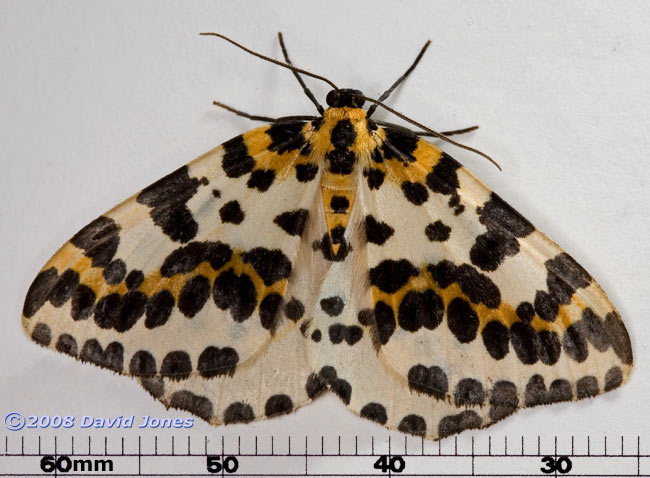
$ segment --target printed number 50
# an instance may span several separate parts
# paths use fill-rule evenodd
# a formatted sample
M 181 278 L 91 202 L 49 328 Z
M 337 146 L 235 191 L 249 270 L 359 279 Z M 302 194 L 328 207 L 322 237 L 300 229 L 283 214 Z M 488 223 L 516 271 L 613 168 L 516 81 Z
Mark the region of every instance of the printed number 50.
M 572 463 L 570 459 L 566 456 L 561 456 L 556 458 L 549 456 L 547 456 L 541 459 L 546 466 L 540 469 L 544 473 L 550 474 L 556 472 L 563 474 L 569 473 L 572 468 Z
M 237 458 L 233 456 L 228 456 L 224 458 L 223 463 L 221 463 L 221 456 L 207 456 L 207 471 L 211 473 L 221 473 L 223 469 L 224 473 L 233 473 L 238 470 L 239 464 Z

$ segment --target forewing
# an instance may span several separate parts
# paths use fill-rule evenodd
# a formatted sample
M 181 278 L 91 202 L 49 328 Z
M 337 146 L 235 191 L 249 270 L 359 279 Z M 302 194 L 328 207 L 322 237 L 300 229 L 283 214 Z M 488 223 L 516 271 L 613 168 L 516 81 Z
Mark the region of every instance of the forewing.
M 389 410 L 395 402 L 393 395 L 402 393 L 401 404 L 410 403 L 409 421 L 418 424 L 417 433 L 435 438 L 471 428 L 486 426 L 524 407 L 590 397 L 616 388 L 626 381 L 632 369 L 632 353 L 628 335 L 620 317 L 600 287 L 578 263 L 458 163 L 426 141 L 397 130 L 380 130 L 377 134 L 384 142 L 381 155 L 366 165 L 361 190 L 371 293 L 369 307 L 378 359 L 391 377 L 406 390 L 379 394 L 376 399 Z M 387 426 L 401 427 L 403 416 L 388 416 Z
M 169 405 L 185 409 L 213 423 L 243 421 L 289 410 L 307 399 L 302 386 L 309 372 L 302 337 L 293 322 L 280 313 L 286 298 L 303 299 L 300 285 L 289 281 L 303 242 L 302 234 L 308 223 L 318 188 L 318 168 L 311 164 L 304 146 L 310 133 L 310 123 L 293 122 L 258 128 L 225 143 L 150 186 L 84 227 L 48 261 L 29 289 L 23 311 L 23 324 L 27 335 L 40 344 L 116 372 L 139 377 L 141 384 L 156 397 Z M 290 371 L 277 355 L 277 342 L 290 351 Z M 286 372 L 304 377 L 293 385 L 277 377 Z M 307 181 L 304 170 L 311 171 Z

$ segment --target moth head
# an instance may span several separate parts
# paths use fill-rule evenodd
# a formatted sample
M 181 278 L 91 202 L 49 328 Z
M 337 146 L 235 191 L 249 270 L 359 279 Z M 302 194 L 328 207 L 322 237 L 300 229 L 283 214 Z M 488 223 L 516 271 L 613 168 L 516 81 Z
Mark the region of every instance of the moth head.
M 364 96 L 360 90 L 352 89 L 345 89 L 334 89 L 329 92 L 326 97 L 326 103 L 331 107 L 347 107 L 360 108 L 364 105 L 365 101 L 362 97 Z

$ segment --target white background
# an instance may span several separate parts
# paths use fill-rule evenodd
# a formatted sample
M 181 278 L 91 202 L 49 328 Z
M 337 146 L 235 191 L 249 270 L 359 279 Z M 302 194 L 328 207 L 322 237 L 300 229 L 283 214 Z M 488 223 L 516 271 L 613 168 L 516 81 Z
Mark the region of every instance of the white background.
M 274 116 L 316 113 L 289 72 L 251 57 L 217 38 L 197 36 L 200 31 L 219 31 L 261 52 L 280 58 L 275 32 L 282 31 L 295 64 L 329 77 L 340 86 L 357 88 L 375 98 L 405 70 L 427 38 L 433 43 L 418 69 L 388 103 L 433 129 L 444 130 L 479 124 L 481 129 L 461 139 L 491 155 L 503 166 L 503 174 L 479 156 L 446 145 L 442 146 L 575 257 L 597 279 L 621 312 L 632 339 L 636 367 L 628 385 L 596 399 L 525 410 L 485 431 L 468 432 L 462 435 L 561 436 L 644 436 L 649 417 L 649 321 L 650 157 L 650 5 L 646 2 L 528 2 L 490 1 L 456 2 L 340 1 L 314 2 L 286 1 L 210 2 L 136 1 L 0 1 L 0 404 L 0 415 L 16 410 L 26 415 L 64 414 L 113 417 L 118 415 L 189 416 L 184 412 L 164 409 L 133 381 L 38 347 L 25 337 L 19 320 L 27 287 L 51 254 L 80 228 L 124 198 L 218 144 L 255 125 L 210 105 L 214 98 L 252 113 Z M 286 417 L 248 425 L 215 429 L 197 419 L 192 436 L 220 434 L 386 436 L 384 428 L 355 417 L 336 399 L 328 396 Z M 0 421 L 0 435 L 32 437 L 49 431 L 8 432 Z M 306 80 L 323 103 L 327 85 Z M 115 432 L 100 430 L 89 433 L 101 437 Z M 174 431 L 158 431 L 159 436 L 169 437 Z

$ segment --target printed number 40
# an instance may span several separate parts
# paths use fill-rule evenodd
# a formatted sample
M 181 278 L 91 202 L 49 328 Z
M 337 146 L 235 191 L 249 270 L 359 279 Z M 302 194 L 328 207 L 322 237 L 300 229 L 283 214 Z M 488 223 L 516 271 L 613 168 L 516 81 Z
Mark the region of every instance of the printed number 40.
M 557 472 L 563 474 L 569 473 L 572 468 L 572 463 L 570 459 L 566 456 L 561 456 L 556 458 L 549 456 L 547 456 L 541 459 L 546 466 L 540 469 L 544 473 L 548 474 Z
M 383 454 L 374 464 L 374 469 L 381 470 L 382 473 L 392 472 L 393 473 L 398 473 L 402 472 L 405 468 L 405 463 L 404 459 L 400 456 L 395 456 L 389 457 Z

